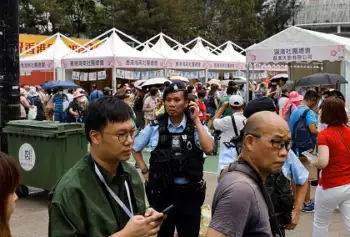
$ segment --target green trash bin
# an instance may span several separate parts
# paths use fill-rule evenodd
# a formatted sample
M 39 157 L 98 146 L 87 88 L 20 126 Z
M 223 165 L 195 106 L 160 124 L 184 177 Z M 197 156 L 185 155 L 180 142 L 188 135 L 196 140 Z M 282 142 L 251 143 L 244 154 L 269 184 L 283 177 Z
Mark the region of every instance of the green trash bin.
M 77 123 L 62 123 L 51 121 L 19 120 L 9 121 L 4 129 L 8 139 L 8 151 L 11 156 L 19 160 L 21 171 L 21 187 L 20 196 L 28 196 L 28 186 L 39 188 L 49 191 L 65 172 L 69 169 L 80 159 L 87 153 L 87 143 L 84 130 L 84 125 Z

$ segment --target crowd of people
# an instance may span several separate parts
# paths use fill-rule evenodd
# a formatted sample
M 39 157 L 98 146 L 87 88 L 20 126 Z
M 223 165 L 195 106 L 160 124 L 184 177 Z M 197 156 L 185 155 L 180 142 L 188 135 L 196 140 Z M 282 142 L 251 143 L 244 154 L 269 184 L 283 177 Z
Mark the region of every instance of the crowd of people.
M 108 87 L 101 91 L 95 85 L 89 96 L 81 90 L 70 90 L 66 93 L 60 88 L 53 92 L 43 92 L 39 87 L 21 88 L 21 118 L 28 118 L 30 108 L 37 107 L 37 120 L 52 118 L 59 122 L 84 122 L 87 139 L 91 146 L 90 152 L 65 174 L 51 191 L 49 198 L 49 236 L 129 236 L 148 236 L 171 237 L 176 233 L 181 237 L 199 236 L 201 210 L 206 194 L 206 183 L 203 177 L 203 165 L 208 154 L 218 153 L 219 159 L 217 176 L 218 181 L 212 205 L 212 217 L 206 237 L 233 236 L 285 236 L 285 230 L 292 230 L 297 226 L 301 212 L 314 212 L 313 237 L 328 236 L 328 228 L 331 215 L 336 208 L 340 210 L 346 229 L 350 232 L 350 130 L 347 126 L 348 118 L 344 97 L 340 91 L 327 88 L 306 88 L 296 91 L 289 91 L 284 80 L 277 82 L 253 84 L 246 92 L 232 81 L 226 88 L 213 83 L 204 86 L 200 83 L 192 85 L 176 82 L 146 89 L 139 87 L 131 88 L 127 85 L 119 85 L 115 96 Z M 0 154 L 0 214 L 0 236 L 10 236 L 8 224 L 12 205 L 16 199 L 15 191 L 18 185 L 19 175 L 18 168 L 13 159 L 4 154 Z M 133 166 L 126 162 L 132 154 L 143 177 L 143 181 Z M 143 151 L 150 152 L 149 166 L 144 162 Z M 317 186 L 314 201 L 310 195 L 312 183 Z M 245 94 L 253 98 L 245 104 Z M 145 193 L 150 207 L 146 208 Z

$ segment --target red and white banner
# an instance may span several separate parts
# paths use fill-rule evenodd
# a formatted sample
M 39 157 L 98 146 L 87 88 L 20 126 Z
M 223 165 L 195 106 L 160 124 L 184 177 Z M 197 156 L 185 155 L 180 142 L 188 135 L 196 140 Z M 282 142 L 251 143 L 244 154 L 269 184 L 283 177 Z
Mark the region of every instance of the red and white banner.
M 267 63 L 274 62 L 272 63 L 289 62 L 299 62 L 322 61 L 328 60 L 331 61 L 344 61 L 344 45 L 336 45 L 334 46 L 316 46 L 294 47 L 283 47 L 285 48 L 278 47 L 271 49 L 256 49 L 248 50 L 246 56 L 248 62 L 255 63 Z

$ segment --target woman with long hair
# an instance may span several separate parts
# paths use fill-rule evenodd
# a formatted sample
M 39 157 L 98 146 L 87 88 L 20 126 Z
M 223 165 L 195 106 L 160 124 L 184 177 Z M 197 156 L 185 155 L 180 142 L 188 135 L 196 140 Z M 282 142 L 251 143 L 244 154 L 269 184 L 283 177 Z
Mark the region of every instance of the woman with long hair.
M 20 177 L 20 173 L 19 168 L 14 159 L 8 155 L 0 151 L 0 237 L 11 237 L 10 229 L 9 225 L 10 217 L 13 212 L 15 202 L 18 198 L 16 194 L 16 190 L 19 184 Z

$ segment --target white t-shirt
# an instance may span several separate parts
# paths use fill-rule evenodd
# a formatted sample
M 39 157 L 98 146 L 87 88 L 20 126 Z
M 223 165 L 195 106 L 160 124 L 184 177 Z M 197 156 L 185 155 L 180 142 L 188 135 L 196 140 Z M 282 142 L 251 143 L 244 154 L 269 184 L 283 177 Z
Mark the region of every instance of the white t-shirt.
M 232 138 L 239 135 L 240 134 L 235 134 L 235 133 L 232 122 L 231 116 L 226 116 L 226 117 L 214 120 L 213 125 L 216 130 L 218 130 L 222 131 L 221 135 L 220 144 L 220 150 L 223 149 L 224 145 L 223 143 L 225 142 L 229 142 Z M 238 133 L 244 128 L 244 123 L 246 119 L 243 115 L 243 112 L 236 112 L 232 115 L 234 115 L 236 125 Z
M 282 115 L 282 112 L 284 107 L 288 100 L 288 98 L 286 97 L 282 97 L 278 100 L 279 114 L 280 115 Z

